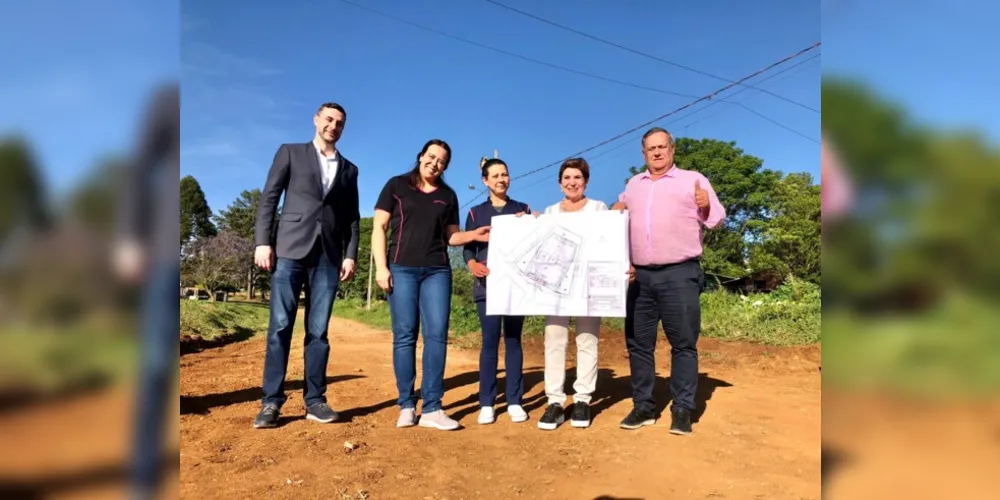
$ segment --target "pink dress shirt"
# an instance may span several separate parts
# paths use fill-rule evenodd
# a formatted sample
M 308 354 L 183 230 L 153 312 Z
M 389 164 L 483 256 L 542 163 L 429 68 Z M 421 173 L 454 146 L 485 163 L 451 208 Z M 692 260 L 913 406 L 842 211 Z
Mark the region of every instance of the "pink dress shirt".
M 671 264 L 685 261 L 700 256 L 703 252 L 701 237 L 702 225 L 710 229 L 718 226 L 725 216 L 725 211 L 707 178 L 698 172 L 680 169 L 675 165 L 655 181 L 648 172 L 642 172 L 629 180 L 623 193 L 619 195 L 619 200 L 625 203 L 629 213 L 630 252 L 632 265 L 639 266 Z M 709 213 L 707 218 L 702 218 L 695 201 L 695 188 L 696 182 L 709 194 Z

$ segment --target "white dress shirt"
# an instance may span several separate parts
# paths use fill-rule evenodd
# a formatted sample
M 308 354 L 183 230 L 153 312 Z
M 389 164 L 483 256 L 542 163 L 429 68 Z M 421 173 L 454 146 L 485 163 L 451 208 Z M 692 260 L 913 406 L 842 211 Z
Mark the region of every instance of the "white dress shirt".
M 321 177 L 324 197 L 329 193 L 335 178 L 339 164 L 339 151 L 335 150 L 333 156 L 326 157 L 321 149 L 314 141 L 313 144 L 316 150 L 321 168 Z

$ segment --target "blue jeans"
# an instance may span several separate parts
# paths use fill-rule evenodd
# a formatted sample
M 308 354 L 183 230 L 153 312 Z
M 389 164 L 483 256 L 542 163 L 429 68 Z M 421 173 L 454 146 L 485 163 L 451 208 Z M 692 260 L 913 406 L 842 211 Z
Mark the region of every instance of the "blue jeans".
M 178 370 L 178 351 L 179 333 L 177 327 L 179 320 L 179 303 L 177 295 L 177 284 L 180 271 L 177 262 L 167 265 L 157 265 L 151 268 L 148 282 L 143 292 L 140 331 L 141 340 L 138 385 L 132 446 L 132 485 L 137 495 L 149 494 L 158 487 L 161 477 L 161 458 L 163 450 L 163 432 L 171 387 Z
M 274 404 L 281 407 L 287 399 L 284 389 L 289 353 L 300 293 L 304 285 L 306 294 L 304 355 L 305 361 L 305 372 L 304 397 L 306 406 L 326 402 L 326 374 L 329 355 L 328 329 L 335 297 L 339 284 L 340 266 L 332 263 L 322 248 L 322 244 L 318 242 L 308 257 L 298 260 L 278 258 L 271 280 L 270 316 L 263 379 L 263 404 Z
M 393 364 L 399 397 L 398 404 L 403 409 L 416 407 L 417 398 L 415 392 L 416 364 L 416 345 L 421 319 L 424 333 L 424 347 L 422 361 L 422 414 L 442 409 L 443 385 L 446 359 L 452 286 L 452 270 L 447 266 L 417 267 L 390 265 L 389 269 L 392 276 L 392 291 L 387 294 L 390 308 L 393 336 Z
M 476 302 L 480 320 L 483 337 L 479 363 L 480 381 L 479 401 L 481 406 L 493 406 L 497 395 L 497 371 L 499 343 L 502 336 L 505 344 L 506 396 L 508 406 L 520 404 L 524 392 L 522 368 L 523 358 L 521 339 L 524 320 L 524 316 L 486 316 L 486 304 L 484 300 Z

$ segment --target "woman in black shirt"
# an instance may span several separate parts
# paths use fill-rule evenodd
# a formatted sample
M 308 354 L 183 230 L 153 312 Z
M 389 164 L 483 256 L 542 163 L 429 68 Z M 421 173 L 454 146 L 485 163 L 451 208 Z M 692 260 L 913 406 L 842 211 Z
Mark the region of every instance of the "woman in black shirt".
M 389 179 L 376 202 L 372 240 L 372 251 L 376 267 L 376 282 L 387 294 L 390 308 L 393 336 L 393 363 L 401 411 L 396 427 L 408 427 L 416 424 L 415 367 L 418 318 L 422 319 L 424 336 L 422 387 L 423 402 L 419 426 L 445 430 L 454 430 L 460 425 L 444 413 L 441 403 L 446 356 L 452 288 L 452 276 L 447 246 L 461 246 L 473 241 L 488 242 L 489 226 L 470 231 L 460 232 L 457 194 L 440 178 L 451 160 L 451 150 L 446 142 L 435 139 L 425 143 L 411 172 Z M 386 230 L 392 233 L 387 239 Z

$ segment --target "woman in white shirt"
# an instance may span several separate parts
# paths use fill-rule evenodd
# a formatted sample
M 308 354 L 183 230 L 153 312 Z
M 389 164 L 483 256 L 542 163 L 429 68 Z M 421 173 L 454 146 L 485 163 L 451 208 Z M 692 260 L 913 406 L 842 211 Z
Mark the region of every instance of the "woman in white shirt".
M 565 406 L 566 396 L 564 390 L 566 355 L 569 333 L 569 317 L 547 316 L 545 326 L 545 387 L 548 405 L 538 424 L 539 429 L 554 430 L 565 421 Z M 590 424 L 590 401 L 596 386 L 598 371 L 598 333 L 601 321 L 601 317 L 576 317 L 577 378 L 574 384 L 573 406 L 570 419 L 573 427 L 587 428 Z M 604 202 L 586 198 L 585 193 L 591 169 L 583 158 L 574 158 L 564 161 L 559 170 L 559 183 L 565 197 L 558 203 L 546 208 L 544 214 L 604 211 L 609 210 Z

